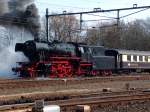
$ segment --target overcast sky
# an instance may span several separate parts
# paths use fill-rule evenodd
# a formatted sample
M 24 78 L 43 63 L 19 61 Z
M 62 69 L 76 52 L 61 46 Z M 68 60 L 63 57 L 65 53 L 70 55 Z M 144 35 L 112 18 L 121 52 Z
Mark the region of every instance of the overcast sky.
M 64 10 L 68 12 L 72 12 L 87 11 L 92 11 L 94 7 L 95 8 L 100 8 L 105 10 L 106 9 L 111 9 L 122 8 L 131 7 L 134 5 L 132 4 L 137 4 L 139 6 L 146 6 L 150 5 L 150 0 L 36 0 L 36 3 L 39 9 L 39 11 L 41 15 L 45 15 L 45 9 L 48 8 L 50 13 L 53 12 L 62 13 Z M 150 17 L 150 9 L 145 11 L 125 18 L 122 20 L 128 21 L 126 22 L 131 21 L 137 19 L 144 19 L 148 17 Z M 102 17 L 94 16 L 85 15 L 85 16 L 83 17 L 85 21 L 86 20 L 103 19 Z M 115 17 L 118 15 L 114 12 L 110 12 L 112 13 L 99 14 L 100 16 L 104 16 Z M 120 16 L 122 16 L 139 10 L 133 10 L 131 11 L 124 11 L 120 13 Z

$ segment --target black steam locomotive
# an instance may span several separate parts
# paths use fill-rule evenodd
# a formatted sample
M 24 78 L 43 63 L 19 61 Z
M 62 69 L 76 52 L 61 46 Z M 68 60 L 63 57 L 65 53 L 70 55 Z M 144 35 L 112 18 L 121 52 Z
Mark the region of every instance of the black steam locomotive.
M 64 42 L 53 41 L 52 43 L 46 42 L 42 42 L 31 40 L 30 40 L 23 43 L 17 43 L 15 49 L 16 52 L 23 52 L 25 56 L 29 59 L 29 62 L 19 62 L 17 63 L 21 66 L 19 67 L 13 68 L 13 71 L 17 73 L 22 77 L 42 77 L 40 76 L 55 78 L 73 77 L 88 76 L 103 76 L 112 75 L 112 72 L 122 72 L 127 71 L 125 72 L 142 71 L 150 71 L 150 52 L 138 51 L 129 51 L 125 50 L 109 49 L 105 48 L 102 46 L 90 46 L 82 43 Z

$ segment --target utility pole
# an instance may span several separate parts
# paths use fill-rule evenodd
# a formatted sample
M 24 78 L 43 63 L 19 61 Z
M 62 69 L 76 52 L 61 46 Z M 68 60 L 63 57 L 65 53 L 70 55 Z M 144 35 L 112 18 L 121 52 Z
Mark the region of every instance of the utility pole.
M 83 23 L 82 16 L 82 12 L 80 15 L 80 33 L 82 30 L 82 21 Z
M 121 43 L 120 45 L 121 41 L 121 37 L 120 30 L 121 32 L 120 27 L 120 10 L 117 10 L 117 19 L 116 17 L 117 21 L 117 30 L 118 34 L 117 32 L 118 36 L 117 35 L 118 39 L 117 39 L 120 47 Z
M 46 12 L 46 32 L 47 42 L 49 42 L 49 12 L 47 7 Z
M 117 21 L 117 26 L 119 29 L 120 21 L 120 10 L 117 10 L 117 19 L 116 17 Z

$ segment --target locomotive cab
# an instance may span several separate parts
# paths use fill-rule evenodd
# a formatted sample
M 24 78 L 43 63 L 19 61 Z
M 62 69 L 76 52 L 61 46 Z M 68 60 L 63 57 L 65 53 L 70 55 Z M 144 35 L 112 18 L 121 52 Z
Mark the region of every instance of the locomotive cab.
M 87 45 L 80 45 L 78 49 L 79 49 L 81 59 L 85 61 L 91 62 L 92 53 L 90 47 Z
M 79 46 L 79 50 L 81 53 L 81 57 L 82 59 L 87 61 L 91 63 L 92 63 L 92 75 L 111 75 L 111 70 L 114 70 L 114 62 L 115 64 L 114 57 L 112 56 L 106 56 L 105 53 L 106 48 L 105 48 L 102 46 L 91 46 L 85 45 L 81 45 Z

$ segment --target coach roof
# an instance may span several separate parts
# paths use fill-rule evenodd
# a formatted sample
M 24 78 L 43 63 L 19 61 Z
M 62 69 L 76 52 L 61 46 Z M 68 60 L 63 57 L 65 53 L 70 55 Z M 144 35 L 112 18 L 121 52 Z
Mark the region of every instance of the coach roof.
M 126 50 L 114 49 L 110 49 L 112 50 L 107 50 L 107 53 L 109 51 L 114 52 L 118 54 L 122 54 L 131 55 L 141 55 L 150 56 L 150 52 L 148 51 L 144 51 L 130 50 Z

